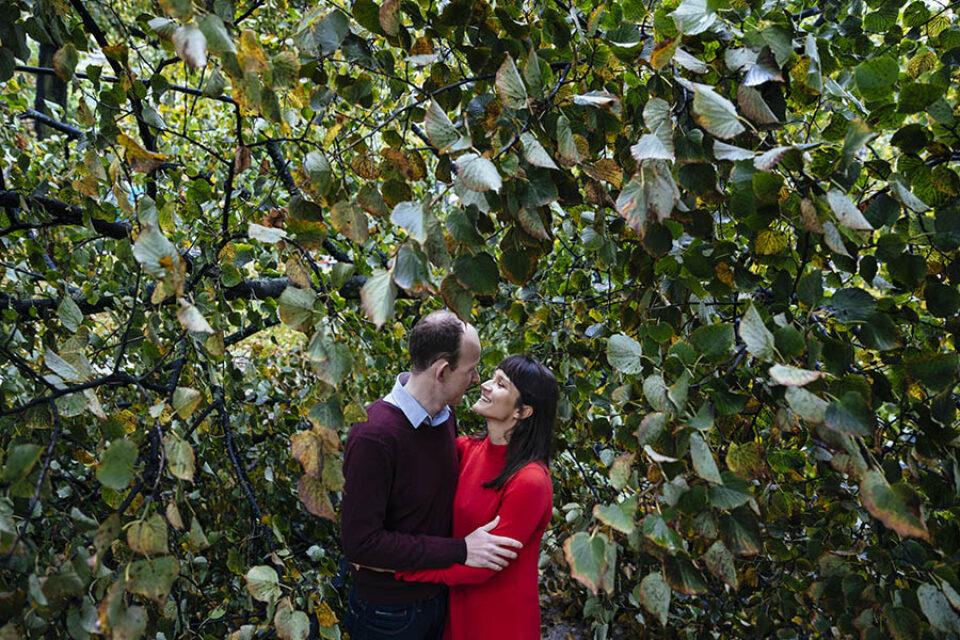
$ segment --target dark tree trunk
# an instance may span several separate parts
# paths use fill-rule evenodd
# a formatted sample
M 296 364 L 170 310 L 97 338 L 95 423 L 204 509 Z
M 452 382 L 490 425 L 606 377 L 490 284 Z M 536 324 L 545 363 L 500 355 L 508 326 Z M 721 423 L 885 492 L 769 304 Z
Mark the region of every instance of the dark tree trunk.
M 67 85 L 55 75 L 37 75 L 37 82 L 34 108 L 43 114 L 52 115 L 47 107 L 46 102 L 52 102 L 60 105 L 66 110 L 67 98 Z M 53 67 L 53 57 L 57 50 L 55 45 L 41 43 L 39 51 L 39 67 Z M 35 124 L 38 137 L 43 138 L 48 132 L 46 126 L 37 120 Z

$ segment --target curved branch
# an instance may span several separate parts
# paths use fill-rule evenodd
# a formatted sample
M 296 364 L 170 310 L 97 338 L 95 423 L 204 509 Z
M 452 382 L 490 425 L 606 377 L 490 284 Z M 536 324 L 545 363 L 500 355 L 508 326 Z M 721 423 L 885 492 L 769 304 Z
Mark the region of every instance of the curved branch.
M 0 230 L 0 237 L 16 231 L 56 226 L 77 225 L 83 225 L 84 210 L 80 207 L 42 196 L 34 196 L 11 190 L 1 190 L 0 195 L 0 207 L 6 207 L 19 208 L 23 202 L 41 207 L 54 218 L 50 222 L 19 222 Z M 125 223 L 111 222 L 97 218 L 91 218 L 90 221 L 95 231 L 104 236 L 116 239 L 128 239 L 131 226 Z

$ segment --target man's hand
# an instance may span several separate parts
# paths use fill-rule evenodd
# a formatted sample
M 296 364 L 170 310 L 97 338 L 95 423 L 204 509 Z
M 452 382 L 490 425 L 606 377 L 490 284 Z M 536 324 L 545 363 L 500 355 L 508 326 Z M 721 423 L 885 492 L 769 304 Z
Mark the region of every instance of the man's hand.
M 522 548 L 522 543 L 511 538 L 493 535 L 489 532 L 496 527 L 499 522 L 499 515 L 490 522 L 478 528 L 465 538 L 467 550 L 466 565 L 470 567 L 490 569 L 498 571 L 506 567 L 510 561 L 517 557 L 516 553 L 508 547 Z

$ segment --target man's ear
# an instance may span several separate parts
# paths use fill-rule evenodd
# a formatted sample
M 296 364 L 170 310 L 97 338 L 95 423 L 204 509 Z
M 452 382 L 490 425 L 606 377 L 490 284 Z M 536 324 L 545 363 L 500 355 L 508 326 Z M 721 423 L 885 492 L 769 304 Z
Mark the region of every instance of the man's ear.
M 442 382 L 446 374 L 450 369 L 450 364 L 448 360 L 441 358 L 435 362 L 431 367 L 433 371 L 433 377 L 437 382 Z
M 529 405 L 524 404 L 522 407 L 517 410 L 518 414 L 518 419 L 521 420 L 525 419 L 529 417 L 533 414 L 533 407 Z

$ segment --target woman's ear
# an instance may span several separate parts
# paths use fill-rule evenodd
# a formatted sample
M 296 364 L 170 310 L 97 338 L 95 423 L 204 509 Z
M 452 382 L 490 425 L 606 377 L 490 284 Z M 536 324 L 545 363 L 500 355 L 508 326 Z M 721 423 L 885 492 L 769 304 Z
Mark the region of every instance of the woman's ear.
M 522 420 L 528 418 L 533 414 L 533 407 L 525 404 L 517 410 L 517 416 L 518 420 Z

